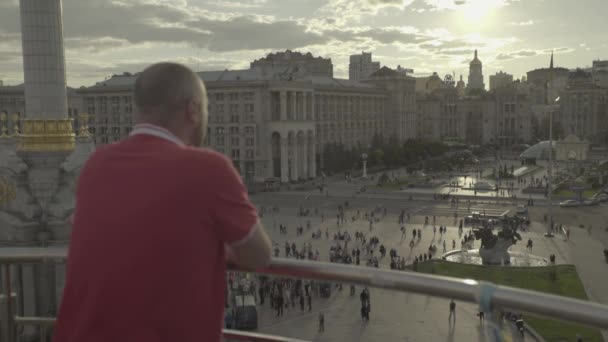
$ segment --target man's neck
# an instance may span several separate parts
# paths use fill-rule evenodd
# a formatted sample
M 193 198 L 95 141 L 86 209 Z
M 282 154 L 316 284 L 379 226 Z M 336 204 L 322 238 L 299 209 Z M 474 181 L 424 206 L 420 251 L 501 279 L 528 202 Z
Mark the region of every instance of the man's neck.
M 176 137 L 185 144 L 187 145 L 189 144 L 189 140 L 183 130 L 179 129 L 175 125 L 164 123 L 158 122 L 154 120 L 146 120 L 144 121 L 140 121 L 136 122 L 136 125 L 151 125 L 169 132 Z
M 142 121 L 135 124 L 132 134 L 145 134 L 147 133 L 155 135 L 160 132 L 163 137 L 169 140 L 175 140 L 176 143 L 183 144 L 187 144 L 187 142 L 182 135 L 178 134 L 174 128 L 168 127 L 154 122 L 148 121 Z

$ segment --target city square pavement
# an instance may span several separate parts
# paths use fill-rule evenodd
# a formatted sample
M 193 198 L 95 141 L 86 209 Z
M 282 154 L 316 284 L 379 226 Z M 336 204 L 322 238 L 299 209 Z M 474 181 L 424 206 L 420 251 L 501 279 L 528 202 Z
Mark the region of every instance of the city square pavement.
M 400 256 L 406 257 L 407 264 L 411 264 L 414 257 L 428 251 L 429 244 L 434 243 L 438 250 L 437 257 L 443 253 L 442 241 L 446 240 L 447 251 L 452 250 L 452 240 L 456 240 L 456 249 L 460 248 L 457 223 L 453 215 L 456 210 L 459 219 L 468 211 L 462 201 L 459 209 L 451 208 L 448 201 L 409 200 L 407 196 L 391 193 L 378 193 L 368 192 L 354 196 L 354 191 L 359 185 L 338 181 L 328 186 L 329 194 L 321 194 L 318 190 L 275 193 L 260 193 L 251 197 L 258 207 L 280 207 L 280 213 L 265 215 L 262 220 L 274 243 L 279 245 L 280 257 L 284 257 L 284 245 L 286 241 L 295 242 L 299 251 L 304 243 L 311 243 L 313 251 L 318 249 L 322 261 L 328 261 L 333 234 L 339 230 L 348 230 L 353 239 L 349 247 L 355 245 L 354 236 L 355 231 L 366 232 L 368 240 L 372 236 L 377 236 L 387 249 L 395 248 Z M 347 284 L 341 292 L 334 288 L 329 299 L 314 297 L 311 312 L 306 311 L 301 312 L 298 304 L 286 311 L 283 317 L 277 319 L 267 303 L 259 309 L 259 332 L 269 333 L 318 341 L 479 341 L 489 340 L 476 315 L 478 311 L 476 305 L 457 302 L 455 325 L 448 325 L 449 299 L 431 297 L 417 294 L 371 289 L 371 309 L 370 320 L 367 324 L 361 320 L 359 295 L 361 288 L 357 287 L 356 296 L 350 296 Z M 556 263 L 575 263 L 584 277 L 585 267 L 579 267 L 579 262 L 587 263 L 584 258 L 596 258 L 588 263 L 594 267 L 606 267 L 600 264 L 601 249 L 598 245 L 575 253 L 576 246 L 590 246 L 599 242 L 583 230 L 571 228 L 572 234 L 570 241 L 566 241 L 561 235 L 551 239 L 543 237 L 545 229 L 541 222 L 545 208 L 533 207 L 530 214 L 534 221 L 530 231 L 522 233 L 522 241 L 512 247 L 513 251 L 526 252 L 525 243 L 530 237 L 534 243 L 532 254 L 546 258 L 551 254 L 556 254 Z M 370 232 L 368 221 L 361 219 L 353 222 L 351 218 L 359 211 L 362 217 L 366 211 L 371 212 L 378 204 L 387 208 L 388 213 Z M 494 213 L 513 211 L 514 204 L 472 203 L 470 211 L 486 211 Z M 402 209 L 412 217 L 406 224 L 406 238 L 402 241 L 398 215 Z M 347 200 L 349 204 L 345 216 L 347 223 L 337 228 L 337 205 L 344 205 Z M 410 250 L 409 244 L 413 228 L 422 229 L 422 240 Z M 432 218 L 436 215 L 436 226 L 447 225 L 447 234 L 442 237 L 437 233 L 433 234 Z M 325 332 L 317 332 L 319 311 L 325 314 Z M 311 217 L 297 217 L 300 206 L 311 211 Z M 321 228 L 323 238 L 313 241 L 311 233 Z M 389 269 L 389 255 L 380 261 L 380 268 Z M 296 238 L 295 226 L 304 226 L 304 235 Z M 287 235 L 280 235 L 279 224 L 288 226 Z M 600 286 L 589 287 L 590 295 L 598 291 Z M 582 255 L 595 250 L 599 252 L 595 257 Z M 605 293 L 599 293 L 594 300 L 605 302 L 601 297 Z M 429 225 L 424 225 L 424 216 L 429 216 Z M 556 209 L 556 216 L 562 215 L 563 209 Z M 326 228 L 330 234 L 329 240 L 324 237 Z M 311 225 L 311 230 L 306 230 L 307 220 Z M 361 265 L 365 262 L 362 251 Z M 313 215 L 316 207 L 318 214 Z M 363 272 L 366 266 L 361 266 Z

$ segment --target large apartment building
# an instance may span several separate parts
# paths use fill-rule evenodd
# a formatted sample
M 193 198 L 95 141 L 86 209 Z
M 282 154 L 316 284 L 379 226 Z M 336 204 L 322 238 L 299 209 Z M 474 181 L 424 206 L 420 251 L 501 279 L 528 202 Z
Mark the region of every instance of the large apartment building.
M 199 72 L 206 85 L 209 101 L 209 125 L 206 138 L 207 145 L 231 158 L 246 182 L 260 182 L 270 178 L 277 178 L 284 182 L 315 177 L 322 166 L 324 146 L 330 143 L 341 143 L 349 147 L 370 145 L 374 134 L 394 135 L 401 141 L 416 137 L 409 129 L 415 119 L 415 79 L 386 67 L 371 75 L 367 81 L 361 82 L 331 77 L 332 67 L 327 64 L 329 60 L 295 52 L 287 51 L 273 54 L 254 62 L 249 69 Z M 98 82 L 93 86 L 70 90 L 69 104 L 72 117 L 77 118 L 79 113 L 87 113 L 89 129 L 97 145 L 113 143 L 125 138 L 132 129 L 134 107 L 132 90 L 137 74 L 123 73 Z M 23 88 L 0 87 L 0 111 L 23 112 Z

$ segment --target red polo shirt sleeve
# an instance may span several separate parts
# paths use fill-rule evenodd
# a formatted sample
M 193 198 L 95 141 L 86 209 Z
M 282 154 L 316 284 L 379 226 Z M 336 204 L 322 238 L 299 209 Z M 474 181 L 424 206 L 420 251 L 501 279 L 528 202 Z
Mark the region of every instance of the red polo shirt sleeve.
M 254 228 L 258 220 L 257 210 L 249 200 L 247 191 L 237 171 L 233 166 L 231 161 L 222 155 L 219 155 L 215 176 L 211 181 L 210 187 L 215 195 L 211 205 L 214 222 L 220 238 L 226 245 L 237 245 L 246 241 L 254 232 Z

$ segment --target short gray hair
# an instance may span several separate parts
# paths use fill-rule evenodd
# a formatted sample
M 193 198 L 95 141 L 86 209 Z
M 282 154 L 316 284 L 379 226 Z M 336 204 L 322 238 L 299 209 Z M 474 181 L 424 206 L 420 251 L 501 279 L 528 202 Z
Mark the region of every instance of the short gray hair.
M 143 117 L 154 116 L 150 118 L 163 123 L 168 123 L 172 118 L 170 114 L 181 108 L 187 106 L 190 99 L 201 97 L 201 91 L 203 95 L 201 99 L 201 110 L 204 110 L 207 104 L 203 82 L 200 79 L 192 70 L 185 66 L 177 63 L 165 62 L 161 62 L 150 66 L 140 73 L 136 80 L 134 88 L 134 98 L 137 114 Z

